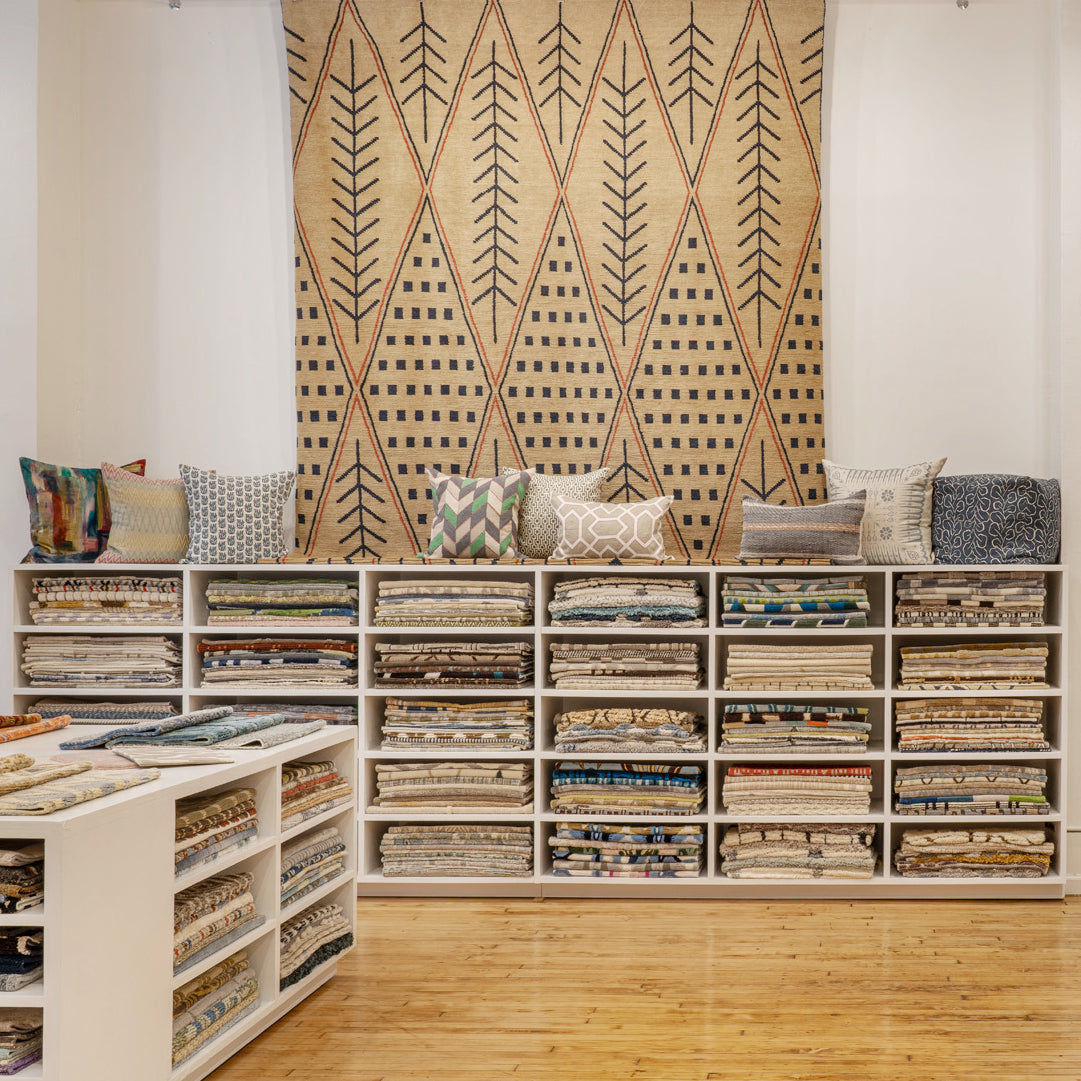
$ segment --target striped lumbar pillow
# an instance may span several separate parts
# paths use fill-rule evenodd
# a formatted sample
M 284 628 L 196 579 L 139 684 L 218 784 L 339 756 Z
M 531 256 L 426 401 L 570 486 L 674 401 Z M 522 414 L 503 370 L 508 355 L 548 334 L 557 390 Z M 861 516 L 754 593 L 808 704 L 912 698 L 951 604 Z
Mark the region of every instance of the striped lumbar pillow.
M 666 558 L 662 528 L 664 518 L 673 500 L 670 495 L 635 503 L 575 502 L 555 493 L 550 497 L 559 522 L 559 538 L 551 559 L 592 558 L 637 558 L 662 560 Z
M 833 563 L 848 564 L 861 563 L 861 525 L 865 509 L 866 493 L 860 490 L 843 499 L 810 506 L 769 504 L 749 496 L 742 497 L 743 526 L 739 559 L 744 560 L 781 559 L 828 559 Z
M 497 478 L 473 478 L 449 476 L 430 468 L 426 470 L 431 487 L 434 509 L 430 540 L 426 556 L 438 558 L 484 558 L 517 557 L 518 514 L 520 502 L 534 470 L 519 471 Z

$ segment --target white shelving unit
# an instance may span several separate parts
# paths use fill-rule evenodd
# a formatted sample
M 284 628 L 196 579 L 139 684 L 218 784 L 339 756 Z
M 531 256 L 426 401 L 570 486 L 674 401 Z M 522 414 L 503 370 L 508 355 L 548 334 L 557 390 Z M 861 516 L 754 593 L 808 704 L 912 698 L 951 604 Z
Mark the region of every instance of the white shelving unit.
M 895 583 L 900 574 L 941 569 L 932 567 L 721 567 L 506 564 L 379 564 L 371 565 L 269 565 L 224 567 L 20 566 L 15 571 L 16 666 L 25 633 L 162 633 L 163 627 L 37 628 L 27 618 L 31 578 L 44 575 L 151 573 L 183 576 L 184 620 L 165 632 L 177 635 L 185 652 L 183 684 L 159 692 L 129 691 L 127 697 L 166 697 L 182 708 L 265 698 L 358 704 L 359 708 L 357 892 L 362 895 L 772 897 L 1060 897 L 1065 893 L 1063 796 L 1067 779 L 1065 657 L 1066 576 L 1062 566 L 953 567 L 949 570 L 1029 570 L 1044 574 L 1048 590 L 1047 625 L 1029 629 L 909 629 L 892 626 Z M 706 833 L 705 868 L 698 879 L 570 879 L 551 874 L 547 840 L 558 817 L 547 810 L 553 764 L 570 756 L 554 751 L 552 717 L 565 709 L 594 704 L 630 705 L 645 702 L 692 710 L 707 718 L 707 751 L 691 755 L 622 754 L 608 757 L 628 761 L 673 760 L 703 765 L 709 790 L 703 814 L 691 819 L 665 817 L 657 822 L 698 821 Z M 871 765 L 874 785 L 871 814 L 838 820 L 876 823 L 880 863 L 871 881 L 790 880 L 738 881 L 721 875 L 718 847 L 730 817 L 719 800 L 725 768 L 733 764 Z M 382 750 L 380 729 L 386 689 L 374 686 L 374 645 L 380 641 L 449 640 L 464 638 L 530 641 L 535 649 L 535 683 L 503 688 L 394 688 L 394 696 L 459 700 L 530 699 L 535 717 L 534 749 L 527 751 Z M 894 702 L 910 697 L 960 697 L 975 695 L 1041 699 L 1051 751 L 1035 755 L 1004 753 L 969 756 L 898 753 L 892 723 Z M 283 690 L 278 687 L 241 693 L 200 687 L 197 642 L 205 636 L 254 635 L 271 637 L 313 634 L 355 639 L 360 653 L 356 691 Z M 529 763 L 534 777 L 534 811 L 523 814 L 366 814 L 374 798 L 376 762 L 486 758 Z M 521 878 L 383 878 L 378 843 L 389 824 L 426 821 L 525 824 L 533 827 L 534 874 Z M 895 768 L 935 761 L 991 761 L 1000 759 L 1045 767 L 1053 813 L 1045 816 L 901 816 L 892 812 Z M 937 825 L 972 826 L 983 823 L 1002 827 L 1047 825 L 1057 845 L 1051 873 L 1040 879 L 905 879 L 891 868 L 903 829 Z M 601 574 L 658 575 L 692 578 L 700 583 L 708 600 L 708 626 L 694 629 L 557 628 L 548 624 L 547 607 L 557 580 Z M 725 575 L 789 575 L 814 578 L 852 571 L 865 577 L 872 606 L 868 628 L 722 629 L 720 591 Z M 534 624 L 520 628 L 381 628 L 374 625 L 374 602 L 379 582 L 428 576 L 532 581 L 536 600 Z M 663 640 L 687 637 L 701 644 L 706 677 L 696 691 L 559 691 L 548 679 L 549 645 L 558 640 Z M 742 754 L 718 750 L 722 712 L 726 703 L 757 700 L 866 705 L 873 726 L 867 754 Z M 207 627 L 204 588 L 211 577 L 281 577 L 343 578 L 356 584 L 360 599 L 360 624 L 354 628 Z M 913 692 L 897 687 L 902 645 L 986 639 L 1046 641 L 1050 646 L 1049 689 L 961 692 Z M 728 692 L 723 689 L 725 646 L 740 641 L 780 643 L 872 643 L 874 690 L 854 692 Z M 15 707 L 23 710 L 38 698 L 62 693 L 26 688 L 17 674 Z M 92 697 L 87 692 L 69 691 L 70 697 Z M 122 691 L 96 697 L 123 697 Z

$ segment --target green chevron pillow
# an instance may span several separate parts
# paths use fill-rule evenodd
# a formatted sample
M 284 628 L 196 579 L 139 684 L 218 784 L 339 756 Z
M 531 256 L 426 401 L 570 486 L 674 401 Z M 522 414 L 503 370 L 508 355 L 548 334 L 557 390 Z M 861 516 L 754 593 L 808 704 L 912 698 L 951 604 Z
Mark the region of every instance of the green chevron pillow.
M 535 471 L 527 470 L 496 478 L 473 478 L 449 476 L 430 468 L 426 470 L 430 482 L 434 509 L 430 541 L 426 555 L 435 558 L 514 558 L 518 556 L 517 541 L 519 504 Z

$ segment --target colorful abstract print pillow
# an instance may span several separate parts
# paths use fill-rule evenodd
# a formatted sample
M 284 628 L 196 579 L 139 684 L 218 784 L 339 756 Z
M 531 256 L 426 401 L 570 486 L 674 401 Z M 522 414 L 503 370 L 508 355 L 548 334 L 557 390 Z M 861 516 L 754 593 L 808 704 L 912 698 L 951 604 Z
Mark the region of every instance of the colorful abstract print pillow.
M 430 467 L 426 472 L 430 482 L 434 508 L 429 546 L 425 555 L 430 558 L 518 558 L 518 521 L 519 505 L 534 474 L 533 470 L 519 471 L 497 478 L 471 478 L 446 475 Z
M 31 547 L 23 562 L 94 562 L 105 548 L 110 528 L 110 514 L 107 494 L 100 469 L 57 466 L 21 456 L 19 461 L 29 506 Z M 145 469 L 145 458 L 122 466 L 126 472 L 141 475 Z

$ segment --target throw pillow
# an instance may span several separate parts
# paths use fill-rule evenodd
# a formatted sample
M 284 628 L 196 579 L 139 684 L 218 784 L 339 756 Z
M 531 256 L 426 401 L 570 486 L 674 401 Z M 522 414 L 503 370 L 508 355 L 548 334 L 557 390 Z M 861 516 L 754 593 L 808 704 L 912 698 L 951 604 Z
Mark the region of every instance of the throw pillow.
M 212 564 L 251 563 L 264 558 L 279 558 L 287 554 L 283 522 L 283 509 L 294 484 L 295 472 L 288 470 L 264 475 L 232 476 L 181 464 L 180 471 L 189 510 L 189 546 L 183 562 Z
M 551 559 L 592 558 L 633 558 L 662 560 L 666 558 L 662 528 L 662 522 L 673 500 L 670 495 L 635 503 L 580 502 L 569 500 L 557 493 L 552 496 L 552 502 L 559 524 L 559 538 Z
M 472 478 L 446 475 L 434 469 L 427 469 L 434 506 L 430 540 L 426 556 L 438 558 L 485 558 L 518 557 L 518 516 L 520 503 L 534 475 L 534 470 L 516 471 L 499 478 Z
M 96 560 L 105 546 L 110 526 L 108 499 L 100 469 L 57 466 L 21 456 L 20 465 L 29 507 L 32 546 L 23 562 L 90 562 Z M 131 473 L 142 474 L 145 468 L 145 458 L 121 467 Z
M 835 564 L 854 564 L 862 562 L 860 549 L 861 525 L 865 509 L 866 493 L 860 490 L 847 498 L 816 505 L 773 505 L 746 495 L 742 497 L 743 522 L 739 560 L 784 559 L 828 559 Z
M 874 470 L 845 467 L 823 459 L 830 501 L 845 499 L 862 490 L 866 492 L 866 506 L 861 529 L 862 555 L 867 564 L 930 564 L 933 560 L 931 533 L 933 482 L 947 460 L 943 458 L 900 468 Z
M 103 563 L 177 563 L 185 557 L 189 543 L 189 512 L 182 479 L 154 479 L 136 475 L 109 463 L 102 463 L 101 472 L 108 495 L 111 517 L 111 526 L 107 546 L 97 561 Z
M 607 466 L 587 473 L 555 476 L 537 472 L 530 480 L 519 511 L 518 536 L 518 549 L 522 555 L 536 559 L 545 559 L 551 556 L 557 544 L 559 530 L 558 519 L 552 503 L 552 496 L 557 493 L 567 499 L 579 501 L 599 501 L 601 484 L 611 471 Z M 505 476 L 517 472 L 513 467 L 504 467 L 501 473 Z

